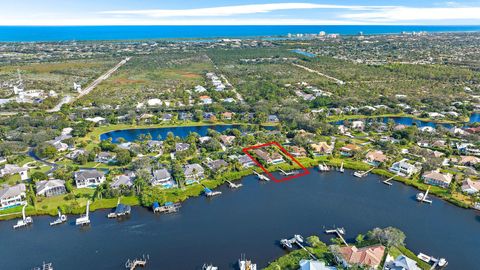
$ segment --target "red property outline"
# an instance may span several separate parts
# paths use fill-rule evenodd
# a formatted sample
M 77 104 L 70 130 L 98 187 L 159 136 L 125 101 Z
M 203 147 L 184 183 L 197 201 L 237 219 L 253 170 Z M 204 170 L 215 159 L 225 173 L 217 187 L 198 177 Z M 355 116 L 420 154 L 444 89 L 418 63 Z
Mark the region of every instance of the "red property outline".
M 273 141 L 271 142 L 259 145 L 256 145 L 244 148 L 242 151 L 264 171 L 273 181 L 278 183 L 286 181 L 303 176 L 310 174 L 310 172 L 297 160 L 282 146 L 277 142 Z M 297 174 L 286 177 L 279 179 L 275 178 L 260 162 L 249 153 L 249 149 L 250 150 L 266 147 L 271 145 L 274 145 L 278 147 L 281 151 L 300 167 L 303 171 L 302 173 Z

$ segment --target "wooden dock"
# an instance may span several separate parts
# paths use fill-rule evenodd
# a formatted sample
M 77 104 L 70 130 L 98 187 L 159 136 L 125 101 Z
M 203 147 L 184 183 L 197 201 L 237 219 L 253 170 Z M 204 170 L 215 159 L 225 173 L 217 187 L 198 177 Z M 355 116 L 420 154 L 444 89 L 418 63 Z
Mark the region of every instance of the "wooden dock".
M 390 181 L 394 179 L 395 176 L 398 176 L 396 175 L 393 176 L 381 182 L 387 185 L 392 186 L 393 185 Z
M 328 234 L 336 234 L 346 246 L 349 246 L 345 239 L 344 239 L 342 235 L 345 233 L 344 229 L 342 228 L 335 228 L 337 229 L 326 230 L 325 233 Z

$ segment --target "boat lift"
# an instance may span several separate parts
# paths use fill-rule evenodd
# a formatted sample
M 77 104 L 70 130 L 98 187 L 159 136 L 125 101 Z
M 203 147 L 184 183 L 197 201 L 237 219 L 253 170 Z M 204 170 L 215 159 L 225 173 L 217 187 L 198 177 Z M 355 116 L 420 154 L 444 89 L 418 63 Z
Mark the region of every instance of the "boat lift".
M 22 219 L 17 221 L 17 223 L 12 227 L 15 229 L 28 226 L 29 225 L 33 223 L 33 219 L 31 217 L 27 217 L 25 212 L 27 205 L 28 204 L 24 204 L 23 208 L 22 209 Z
M 134 259 L 132 262 L 129 258 L 125 264 L 125 268 L 130 270 L 134 270 L 138 267 L 145 267 L 149 259 L 149 255 L 145 256 L 144 254 L 142 258 L 143 259 Z
M 428 194 L 430 189 L 430 185 L 425 193 L 425 194 L 421 192 L 416 195 L 416 199 L 420 202 L 428 203 L 432 204 L 433 201 L 429 199 L 428 198 Z
M 51 222 L 50 221 L 50 226 L 58 225 L 63 223 L 67 221 L 67 216 L 62 214 L 61 210 L 62 209 L 58 208 L 58 217 L 55 221 Z
M 290 249 L 293 248 L 294 243 L 307 252 L 312 259 L 317 260 L 317 259 L 308 249 L 307 250 L 303 244 L 304 240 L 304 239 L 301 235 L 297 234 L 292 238 L 290 239 L 281 239 L 280 242 L 284 248 Z
M 206 187 L 204 187 L 204 192 L 207 197 L 212 197 L 222 194 L 222 192 L 220 191 L 213 191 Z
M 89 212 L 90 201 L 87 201 L 86 212 L 86 214 L 76 219 L 76 225 L 79 226 L 90 225 Z
M 232 182 L 227 180 L 226 182 L 228 183 L 229 187 L 233 189 L 237 189 L 243 186 L 243 184 L 241 183 L 236 184 Z
M 118 218 L 124 216 L 130 215 L 131 211 L 131 206 L 122 204 L 120 202 L 120 198 L 118 198 L 117 206 L 116 207 L 115 211 L 108 214 L 107 217 L 110 218 Z
M 353 175 L 356 177 L 361 178 L 365 177 L 367 176 L 369 172 L 370 172 L 375 168 L 372 168 L 366 171 L 355 171 Z
M 437 269 L 438 266 L 441 270 L 442 269 L 448 265 L 448 261 L 444 258 L 440 258 L 438 259 L 434 257 L 421 253 L 420 252 L 417 256 L 419 259 L 429 264 L 431 264 L 433 263 L 432 267 L 429 269 L 432 270 Z

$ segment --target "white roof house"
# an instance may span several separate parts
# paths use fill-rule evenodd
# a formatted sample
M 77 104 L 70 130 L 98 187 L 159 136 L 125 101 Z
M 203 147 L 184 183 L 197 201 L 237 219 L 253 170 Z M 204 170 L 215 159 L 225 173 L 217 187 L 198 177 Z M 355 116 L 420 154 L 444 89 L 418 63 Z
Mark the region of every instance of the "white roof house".
M 105 180 L 105 175 L 103 172 L 95 170 L 85 170 L 83 171 L 78 171 L 74 173 L 75 183 L 76 181 L 76 186 L 79 188 L 96 187 L 103 183 Z
M 410 177 L 410 176 L 418 171 L 418 169 L 416 166 L 409 163 L 408 164 L 408 159 L 403 159 L 403 160 L 393 163 L 391 167 L 390 166 L 390 171 L 403 176 Z
M 150 106 L 159 106 L 163 103 L 162 102 L 160 99 L 156 98 L 152 99 L 150 99 L 147 101 L 147 105 Z
M 20 184 L 13 186 L 4 188 L 0 190 L 0 209 L 4 209 L 10 207 L 27 204 L 25 200 L 26 196 L 26 188 L 25 184 Z
M 22 167 L 17 166 L 19 165 L 11 164 L 5 164 L 1 170 L 0 168 L 0 177 L 4 177 L 2 176 L 17 174 L 17 172 L 20 176 L 21 180 L 27 180 L 28 178 L 28 168 Z
M 134 180 L 132 176 L 123 174 L 123 175 L 116 176 L 113 180 L 113 182 L 109 185 L 114 189 L 119 189 L 121 186 L 132 187 L 134 183 Z
M 413 260 L 403 255 L 399 255 L 394 261 L 389 261 L 385 263 L 385 265 L 384 270 L 421 270 L 421 268 L 417 266 L 417 263 Z

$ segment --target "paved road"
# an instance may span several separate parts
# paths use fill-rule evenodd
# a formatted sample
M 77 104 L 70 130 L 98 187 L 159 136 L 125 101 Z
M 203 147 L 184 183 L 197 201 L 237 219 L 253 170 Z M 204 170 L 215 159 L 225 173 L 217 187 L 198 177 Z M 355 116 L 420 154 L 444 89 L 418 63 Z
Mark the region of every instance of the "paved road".
M 56 105 L 53 109 L 47 111 L 50 112 L 56 112 L 60 111 L 62 105 L 69 103 L 71 103 L 80 98 L 88 94 L 93 90 L 102 82 L 107 79 L 115 72 L 121 67 L 128 62 L 131 58 L 132 57 L 127 57 L 121 61 L 114 67 L 106 72 L 106 73 L 102 75 L 90 84 L 88 87 L 81 91 L 77 97 L 73 98 L 69 96 L 64 97 L 60 103 Z

